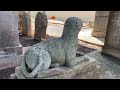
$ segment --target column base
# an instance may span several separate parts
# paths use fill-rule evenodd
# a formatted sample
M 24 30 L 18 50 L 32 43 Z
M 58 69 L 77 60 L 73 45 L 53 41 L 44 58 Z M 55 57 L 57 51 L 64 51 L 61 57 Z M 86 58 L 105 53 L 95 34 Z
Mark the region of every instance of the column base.
M 92 31 L 92 36 L 94 37 L 105 38 L 106 34 L 106 32 L 102 32 Z
M 23 53 L 22 45 L 20 43 L 19 46 L 15 46 L 11 47 L 0 48 L 0 55 L 22 55 Z
M 23 52 L 22 45 L 19 44 L 19 46 L 9 47 L 4 48 L 0 48 L 0 70 L 3 69 L 5 69 L 11 67 L 19 66 L 21 63 L 23 56 Z
M 116 58 L 120 59 L 120 50 L 117 49 L 104 46 L 103 45 L 101 54 L 111 56 L 115 58 Z

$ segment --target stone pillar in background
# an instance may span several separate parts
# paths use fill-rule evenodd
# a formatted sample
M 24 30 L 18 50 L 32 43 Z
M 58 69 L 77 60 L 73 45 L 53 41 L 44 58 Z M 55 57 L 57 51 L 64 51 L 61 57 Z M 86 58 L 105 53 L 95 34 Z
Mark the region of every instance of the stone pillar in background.
M 44 40 L 45 38 L 46 40 L 46 32 L 48 21 L 47 20 L 47 16 L 45 12 L 46 11 L 40 11 L 42 12 L 38 12 L 35 19 L 35 30 L 34 39 L 36 39 L 40 41 Z
M 18 28 L 21 33 L 22 31 L 22 21 L 23 11 L 18 11 Z
M 18 23 L 18 12 L 16 11 L 0 11 L 0 55 L 7 55 L 11 54 L 20 55 L 22 54 L 22 47 L 19 43 L 19 38 Z
M 120 11 L 111 11 L 109 17 L 107 29 L 105 40 L 105 44 L 102 49 L 102 54 L 105 54 L 119 58 L 120 58 Z
M 92 34 L 92 36 L 98 37 L 105 38 L 107 25 L 108 23 L 109 11 L 96 11 L 95 19 L 94 26 Z
M 31 37 L 32 36 L 31 23 L 31 18 L 30 11 L 25 11 L 23 12 L 22 21 L 22 32 L 23 34 Z
M 89 27 L 92 28 L 94 27 L 94 22 L 95 21 L 91 20 L 89 22 Z

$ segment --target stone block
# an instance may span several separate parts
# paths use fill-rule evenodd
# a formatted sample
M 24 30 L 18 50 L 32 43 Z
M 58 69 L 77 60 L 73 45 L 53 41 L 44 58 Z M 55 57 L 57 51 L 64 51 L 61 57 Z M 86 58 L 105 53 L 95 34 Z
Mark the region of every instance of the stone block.
M 19 43 L 19 46 L 10 47 L 0 48 L 0 55 L 22 55 L 23 54 L 23 50 L 21 45 Z
M 92 36 L 104 38 L 106 35 L 107 24 L 108 24 L 109 11 L 97 11 L 96 14 L 94 24 L 94 28 L 92 32 Z
M 94 22 L 95 21 L 91 20 L 89 22 L 89 27 L 92 28 L 93 28 L 94 24 Z
M 65 67 L 67 66 L 53 68 L 48 71 L 46 75 L 46 73 L 43 73 L 42 78 L 39 78 L 39 74 L 38 73 L 38 78 L 34 78 L 37 79 L 99 79 L 102 73 L 101 67 L 97 65 L 96 60 L 93 58 L 89 58 L 89 60 L 84 60 L 80 63 L 72 67 Z M 11 79 L 26 79 L 24 75 L 23 75 L 21 70 L 21 66 L 20 66 L 16 68 L 15 73 L 11 75 Z
M 101 18 L 101 16 L 106 17 L 104 16 L 108 17 L 110 12 L 111 11 L 96 11 L 96 16 L 100 16 Z
M 94 27 L 95 31 L 106 32 L 108 20 L 108 17 L 96 17 L 95 22 L 95 26 Z
M 23 11 L 22 22 L 22 32 L 23 34 L 28 36 L 32 36 L 31 25 L 31 19 L 30 12 L 26 11 L 24 13 Z
M 46 31 L 48 22 L 47 19 L 47 14 L 46 16 L 45 12 L 38 12 L 35 19 L 35 30 L 34 39 L 38 39 L 36 40 L 42 41 L 42 39 L 46 39 Z
M 104 38 L 106 36 L 106 32 L 93 31 L 92 34 L 93 38 L 94 37 Z
M 3 56 L 5 55 L 0 55 L 0 70 L 12 67 L 19 66 L 21 64 L 23 56 L 21 55 L 11 55 Z
M 14 46 L 18 46 L 19 44 L 19 39 L 18 24 L 18 19 L 17 12 L 13 11 L 0 11 L 0 48 L 9 47 Z
M 107 30 L 106 34 L 105 43 L 102 49 L 102 54 L 105 54 L 110 55 L 114 57 L 120 58 L 120 12 L 118 11 L 111 11 L 109 17 Z
M 0 49 L 0 69 L 3 69 L 11 67 L 17 66 L 21 64 L 21 57 L 22 59 L 23 50 L 21 45 L 17 46 L 11 47 L 1 48 Z
M 104 46 L 103 45 L 101 54 L 103 54 L 114 57 L 119 58 L 120 58 L 120 50 L 115 48 L 111 48 L 106 46 Z

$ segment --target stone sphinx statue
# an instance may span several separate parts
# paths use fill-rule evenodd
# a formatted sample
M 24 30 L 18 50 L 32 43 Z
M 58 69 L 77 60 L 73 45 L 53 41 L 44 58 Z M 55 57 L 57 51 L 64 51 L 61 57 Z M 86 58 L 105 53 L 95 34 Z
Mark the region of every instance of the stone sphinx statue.
M 16 74 L 17 78 L 41 78 L 43 74 L 41 73 L 43 72 L 47 72 L 48 69 L 48 72 L 50 68 L 52 68 L 64 66 L 70 67 L 75 65 L 80 62 L 76 58 L 77 49 L 78 41 L 78 34 L 81 29 L 83 25 L 82 20 L 76 17 L 71 17 L 67 19 L 65 23 L 63 32 L 61 37 L 60 38 L 50 39 L 46 41 L 41 42 L 35 45 L 34 45 L 25 52 L 23 62 L 22 60 L 22 65 L 19 67 L 21 67 L 20 72 Z

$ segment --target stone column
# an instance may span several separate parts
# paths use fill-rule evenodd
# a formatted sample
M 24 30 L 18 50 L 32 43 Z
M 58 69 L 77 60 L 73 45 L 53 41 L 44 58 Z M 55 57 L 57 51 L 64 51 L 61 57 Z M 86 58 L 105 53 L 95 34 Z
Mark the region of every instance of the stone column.
M 18 12 L 16 11 L 0 11 L 0 55 L 7 55 L 11 54 L 20 55 L 22 54 L 22 47 L 19 43 L 19 38 L 18 23 Z
M 35 19 L 35 30 L 34 39 L 36 39 L 40 41 L 44 40 L 45 38 L 46 40 L 46 32 L 48 21 L 47 20 L 47 16 L 45 12 L 46 11 L 40 11 L 42 12 L 38 12 Z
M 105 43 L 102 49 L 102 54 L 105 54 L 119 58 L 120 58 L 120 11 L 110 11 L 110 13 L 108 23 L 106 35 L 105 39 Z
M 108 22 L 109 12 L 110 11 L 96 11 L 95 19 L 93 33 L 92 31 L 92 36 L 104 38 L 106 34 L 106 30 Z
M 20 32 L 22 32 L 22 21 L 23 11 L 18 11 L 18 27 Z
M 31 18 L 30 11 L 25 11 L 23 12 L 22 21 L 22 32 L 23 34 L 28 36 L 32 36 L 31 23 Z

